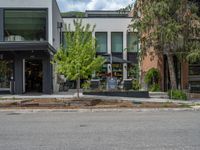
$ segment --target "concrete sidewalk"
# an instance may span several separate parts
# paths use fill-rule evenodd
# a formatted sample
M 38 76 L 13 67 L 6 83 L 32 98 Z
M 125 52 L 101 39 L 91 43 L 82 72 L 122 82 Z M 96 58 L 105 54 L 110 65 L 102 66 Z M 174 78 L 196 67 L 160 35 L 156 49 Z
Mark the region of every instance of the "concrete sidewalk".
M 158 98 L 154 97 L 148 98 L 133 98 L 123 97 L 105 96 L 92 96 L 84 95 L 81 93 L 80 92 L 80 97 L 85 98 L 94 98 L 106 100 L 123 100 L 139 102 L 170 102 L 177 103 L 194 104 L 200 104 L 200 100 L 193 100 L 185 101 L 171 100 L 167 98 Z M 10 101 L 18 101 L 30 99 L 35 99 L 52 98 L 75 98 L 77 94 L 76 93 L 75 91 L 71 91 L 69 92 L 61 93 L 49 95 L 41 95 L 35 94 L 17 95 L 4 95 L 0 96 L 0 102 Z

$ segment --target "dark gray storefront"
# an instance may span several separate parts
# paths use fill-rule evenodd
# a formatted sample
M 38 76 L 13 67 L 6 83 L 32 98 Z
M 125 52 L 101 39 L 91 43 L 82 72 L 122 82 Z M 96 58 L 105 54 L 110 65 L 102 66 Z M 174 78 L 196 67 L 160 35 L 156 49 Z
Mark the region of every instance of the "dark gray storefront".
M 36 9 L 36 8 L 31 9 L 15 8 L 0 8 L 0 72 L 0 93 L 7 93 L 20 94 L 32 92 L 39 92 L 47 94 L 53 93 L 53 74 L 51 61 L 54 53 L 55 53 L 55 49 L 47 42 L 49 38 L 48 35 L 48 12 L 47 8 Z
M 1 60 L 9 60 L 9 62 L 12 62 L 12 67 L 11 67 L 13 70 L 10 76 L 10 92 L 14 94 L 22 94 L 27 92 L 27 86 L 25 85 L 29 79 L 26 78 L 25 73 L 25 62 L 33 61 L 37 63 L 41 63 L 41 73 L 42 78 L 41 82 L 43 82 L 37 87 L 41 86 L 41 92 L 45 94 L 52 94 L 53 92 L 53 74 L 52 65 L 51 63 L 52 57 L 55 52 L 54 48 L 47 43 L 49 42 L 30 42 L 32 43 L 24 42 L 0 42 L 0 55 Z M 33 80 L 32 83 L 38 83 L 37 78 L 34 82 Z M 30 69 L 35 69 L 34 66 Z

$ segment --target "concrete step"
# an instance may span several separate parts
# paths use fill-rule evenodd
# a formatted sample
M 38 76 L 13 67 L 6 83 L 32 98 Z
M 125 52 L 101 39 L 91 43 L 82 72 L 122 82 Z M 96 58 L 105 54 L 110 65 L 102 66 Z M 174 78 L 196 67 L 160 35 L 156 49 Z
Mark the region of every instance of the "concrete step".
M 149 92 L 150 97 L 153 98 L 169 98 L 168 93 L 166 92 Z

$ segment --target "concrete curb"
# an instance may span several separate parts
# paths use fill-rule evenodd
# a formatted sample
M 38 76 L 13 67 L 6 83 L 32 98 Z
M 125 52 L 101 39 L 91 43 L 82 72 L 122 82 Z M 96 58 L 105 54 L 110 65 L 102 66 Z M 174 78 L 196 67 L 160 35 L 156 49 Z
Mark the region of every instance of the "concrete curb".
M 23 113 L 21 114 L 26 113 L 30 113 L 47 112 L 67 112 L 71 113 L 70 112 L 78 113 L 95 112 L 157 112 L 174 111 L 200 111 L 200 108 L 159 108 L 155 109 L 154 107 L 154 109 L 150 108 L 148 109 L 145 108 L 141 109 L 0 109 L 0 112 L 12 112 Z

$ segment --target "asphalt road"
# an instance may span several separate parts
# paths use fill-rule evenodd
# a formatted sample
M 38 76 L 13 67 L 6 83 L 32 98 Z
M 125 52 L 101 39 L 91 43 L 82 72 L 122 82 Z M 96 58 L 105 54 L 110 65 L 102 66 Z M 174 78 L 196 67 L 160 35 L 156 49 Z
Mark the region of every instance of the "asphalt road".
M 148 111 L 146 112 L 71 112 L 48 112 L 26 113 L 0 112 L 0 150 L 200 150 L 200 111 L 158 111 L 154 112 Z

